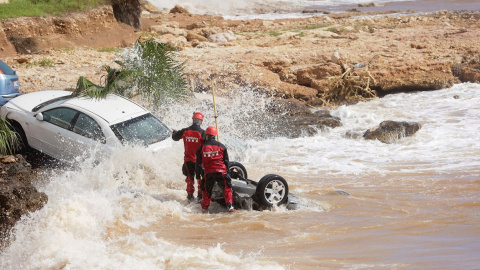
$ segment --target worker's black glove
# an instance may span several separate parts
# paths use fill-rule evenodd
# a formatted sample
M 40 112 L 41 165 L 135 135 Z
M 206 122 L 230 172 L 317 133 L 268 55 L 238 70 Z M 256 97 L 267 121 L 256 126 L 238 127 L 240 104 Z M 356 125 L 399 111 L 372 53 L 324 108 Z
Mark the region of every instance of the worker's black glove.
M 185 163 L 182 165 L 182 172 L 184 176 L 187 176 L 188 174 L 187 169 Z

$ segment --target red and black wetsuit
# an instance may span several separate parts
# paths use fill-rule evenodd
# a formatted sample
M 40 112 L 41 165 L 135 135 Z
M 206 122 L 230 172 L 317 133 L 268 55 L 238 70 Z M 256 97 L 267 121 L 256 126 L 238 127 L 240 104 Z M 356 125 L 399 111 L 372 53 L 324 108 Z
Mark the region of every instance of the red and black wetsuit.
M 211 138 L 198 148 L 196 152 L 197 159 L 196 160 L 196 178 L 200 180 L 201 168 L 202 164 L 204 168 L 204 177 L 201 182 L 201 187 L 203 193 L 202 204 L 202 209 L 207 210 L 211 200 L 214 183 L 217 181 L 224 190 L 225 203 L 232 204 L 233 200 L 232 195 L 232 186 L 230 177 L 226 177 L 228 170 L 229 159 L 226 147 L 221 143 L 212 138 Z
M 188 194 L 193 194 L 195 190 L 194 185 L 194 178 L 196 157 L 195 153 L 199 146 L 203 144 L 205 140 L 205 132 L 200 126 L 196 124 L 192 124 L 191 126 L 178 131 L 174 131 L 172 134 L 172 138 L 175 142 L 183 138 L 184 146 L 184 164 L 183 171 L 186 176 L 185 182 L 187 183 L 187 188 L 186 190 Z M 200 184 L 198 187 L 198 191 L 200 194 Z

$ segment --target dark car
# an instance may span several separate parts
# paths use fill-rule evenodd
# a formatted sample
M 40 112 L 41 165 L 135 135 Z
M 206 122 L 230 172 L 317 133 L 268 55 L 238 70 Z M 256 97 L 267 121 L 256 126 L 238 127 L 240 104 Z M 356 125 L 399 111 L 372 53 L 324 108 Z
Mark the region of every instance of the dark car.
M 22 94 L 19 91 L 19 80 L 18 76 L 14 70 L 1 60 L 0 61 L 0 106 L 4 105 L 7 102 L 11 99 Z
M 232 187 L 233 203 L 237 209 L 256 210 L 263 210 L 270 209 L 275 206 L 285 205 L 288 210 L 296 210 L 300 202 L 299 198 L 289 193 L 289 188 L 287 182 L 282 176 L 275 174 L 268 174 L 262 177 L 258 182 L 247 178 L 247 170 L 240 162 L 229 162 L 229 174 L 232 180 Z M 222 205 L 226 205 L 223 194 L 223 188 L 216 184 L 215 183 L 212 194 L 212 200 Z

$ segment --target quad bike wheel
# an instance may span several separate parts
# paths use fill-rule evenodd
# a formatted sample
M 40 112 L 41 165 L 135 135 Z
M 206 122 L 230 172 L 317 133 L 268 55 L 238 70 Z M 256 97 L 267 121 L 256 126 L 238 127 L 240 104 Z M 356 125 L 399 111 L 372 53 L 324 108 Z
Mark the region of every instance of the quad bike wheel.
M 255 200 L 261 205 L 265 206 L 270 207 L 274 205 L 280 205 L 286 203 L 288 199 L 288 194 L 289 190 L 288 185 L 285 179 L 281 176 L 274 174 L 268 174 L 261 178 L 256 189 L 255 196 Z
M 231 161 L 233 162 L 229 162 L 229 173 L 232 179 L 247 179 L 248 177 L 247 171 L 246 169 L 241 163 Z

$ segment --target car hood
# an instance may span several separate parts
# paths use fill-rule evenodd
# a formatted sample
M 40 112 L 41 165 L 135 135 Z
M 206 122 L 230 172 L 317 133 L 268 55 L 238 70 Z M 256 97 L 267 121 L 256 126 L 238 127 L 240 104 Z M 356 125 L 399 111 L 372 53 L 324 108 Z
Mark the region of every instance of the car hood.
M 15 98 L 9 101 L 6 106 L 17 109 L 31 112 L 34 107 L 46 101 L 56 98 L 69 95 L 72 93 L 68 91 L 63 91 L 57 90 L 59 91 L 42 91 L 36 92 L 26 95 L 22 95 Z
M 162 141 L 155 143 L 151 144 L 146 148 L 154 152 L 161 151 L 159 150 L 164 149 L 168 147 L 172 146 L 173 141 L 171 137 L 168 138 Z

